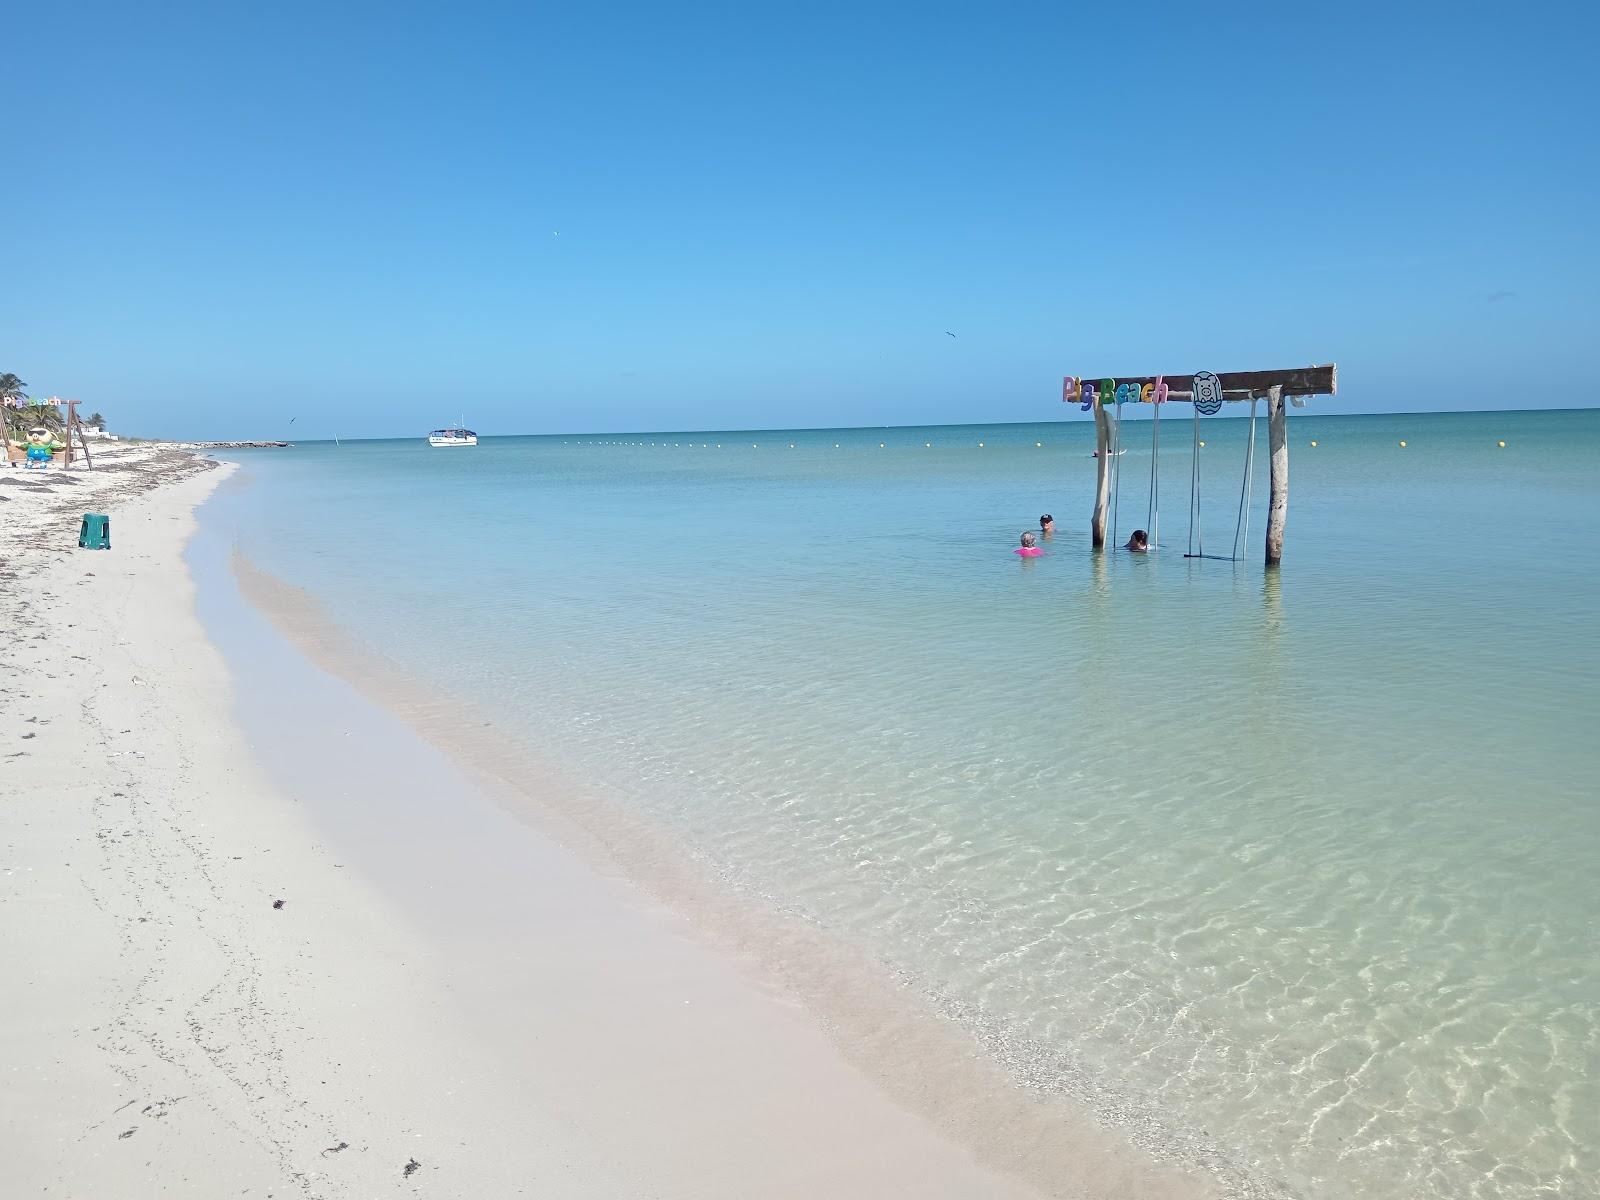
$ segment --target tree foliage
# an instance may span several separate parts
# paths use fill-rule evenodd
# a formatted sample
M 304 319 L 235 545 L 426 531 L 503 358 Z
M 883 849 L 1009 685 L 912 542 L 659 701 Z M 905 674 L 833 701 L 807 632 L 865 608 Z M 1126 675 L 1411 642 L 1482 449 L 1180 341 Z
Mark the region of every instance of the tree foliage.
M 29 429 L 42 426 L 61 439 L 65 429 L 65 420 L 61 409 L 54 405 L 45 404 L 30 404 L 22 408 L 6 407 L 5 414 L 8 435 L 15 440 L 24 440 Z
M 0 413 L 3 417 L 3 431 L 6 438 L 10 439 L 22 436 L 28 426 L 24 424 L 26 410 L 14 407 L 15 400 L 26 399 L 25 389 L 27 384 L 12 372 L 0 373 L 0 404 L 4 405 Z
M 42 425 L 59 439 L 64 432 L 65 422 L 62 410 L 56 405 L 40 402 L 30 402 L 18 407 L 17 400 L 27 401 L 26 384 L 12 372 L 0 373 L 0 400 L 5 401 L 3 409 L 5 436 L 11 440 L 24 441 L 29 429 Z

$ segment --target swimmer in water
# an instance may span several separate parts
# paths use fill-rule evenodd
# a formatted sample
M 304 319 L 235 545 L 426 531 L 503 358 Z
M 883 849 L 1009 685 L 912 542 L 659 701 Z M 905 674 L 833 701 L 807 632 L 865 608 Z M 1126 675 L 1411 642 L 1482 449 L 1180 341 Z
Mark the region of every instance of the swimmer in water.
M 1149 552 L 1148 534 L 1143 529 L 1136 529 L 1132 534 L 1125 548 L 1130 552 L 1141 553 Z
M 1041 536 L 1047 540 L 1053 536 L 1055 526 L 1052 515 L 1045 514 L 1040 517 Z
M 1037 545 L 1037 535 L 1031 530 L 1022 532 L 1020 539 L 1020 546 L 1013 552 L 1023 557 L 1034 557 L 1042 555 L 1042 551 Z

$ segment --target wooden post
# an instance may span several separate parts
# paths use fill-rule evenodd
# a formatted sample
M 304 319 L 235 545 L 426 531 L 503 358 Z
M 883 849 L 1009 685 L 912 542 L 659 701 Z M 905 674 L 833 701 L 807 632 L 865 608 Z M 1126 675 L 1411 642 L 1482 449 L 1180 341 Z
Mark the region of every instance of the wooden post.
M 89 450 L 86 437 L 84 436 L 82 424 L 76 412 L 78 401 L 74 400 L 67 402 L 69 418 L 68 423 L 68 465 L 72 460 L 72 434 L 75 430 L 87 464 L 93 470 L 92 455 Z
M 1269 567 L 1277 567 L 1281 564 L 1288 499 L 1288 453 L 1286 423 L 1286 405 L 1282 386 L 1274 386 L 1269 389 L 1270 500 L 1265 547 L 1265 564 Z
M 1109 495 L 1110 424 L 1104 408 L 1097 401 L 1094 406 L 1096 430 L 1097 460 L 1097 474 L 1096 495 L 1092 521 L 1092 548 L 1104 549 Z

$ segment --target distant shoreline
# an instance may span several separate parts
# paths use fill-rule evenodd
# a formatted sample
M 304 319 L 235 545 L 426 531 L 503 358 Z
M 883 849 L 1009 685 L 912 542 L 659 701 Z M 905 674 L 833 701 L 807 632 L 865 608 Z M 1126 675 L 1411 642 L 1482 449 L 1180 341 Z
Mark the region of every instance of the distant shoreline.
M 292 448 L 294 443 L 287 441 L 247 440 L 245 441 L 190 441 L 167 443 L 185 449 L 246 449 L 269 448 Z

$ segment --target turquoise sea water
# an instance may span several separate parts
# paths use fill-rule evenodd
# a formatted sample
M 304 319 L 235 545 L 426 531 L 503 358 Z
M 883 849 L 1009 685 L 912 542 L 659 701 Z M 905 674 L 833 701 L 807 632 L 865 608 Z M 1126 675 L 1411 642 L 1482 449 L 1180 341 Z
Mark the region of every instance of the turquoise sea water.
M 493 708 L 506 735 L 672 828 L 731 877 L 896 967 L 977 1031 L 1037 1050 L 1036 1083 L 1058 1068 L 1107 1112 L 1207 1138 L 1289 1193 L 1340 1198 L 1600 1196 L 1599 748 L 1600 412 L 1339 417 L 1314 408 L 1290 414 L 1291 500 L 1284 570 L 1262 570 L 1267 434 L 1262 421 L 1250 538 L 1242 562 L 1185 559 L 1192 440 L 1187 417 L 1162 421 L 1162 547 L 1149 557 L 1089 552 L 1092 425 L 485 439 L 475 450 L 432 450 L 421 439 L 243 455 L 252 479 L 211 506 L 255 564 L 316 594 L 350 635 L 438 691 Z M 1227 555 L 1234 532 L 1247 421 L 1203 421 L 1204 546 Z M 1150 425 L 1127 423 L 1118 532 L 1146 525 Z M 1061 530 L 1035 561 L 1010 552 L 1045 510 Z

